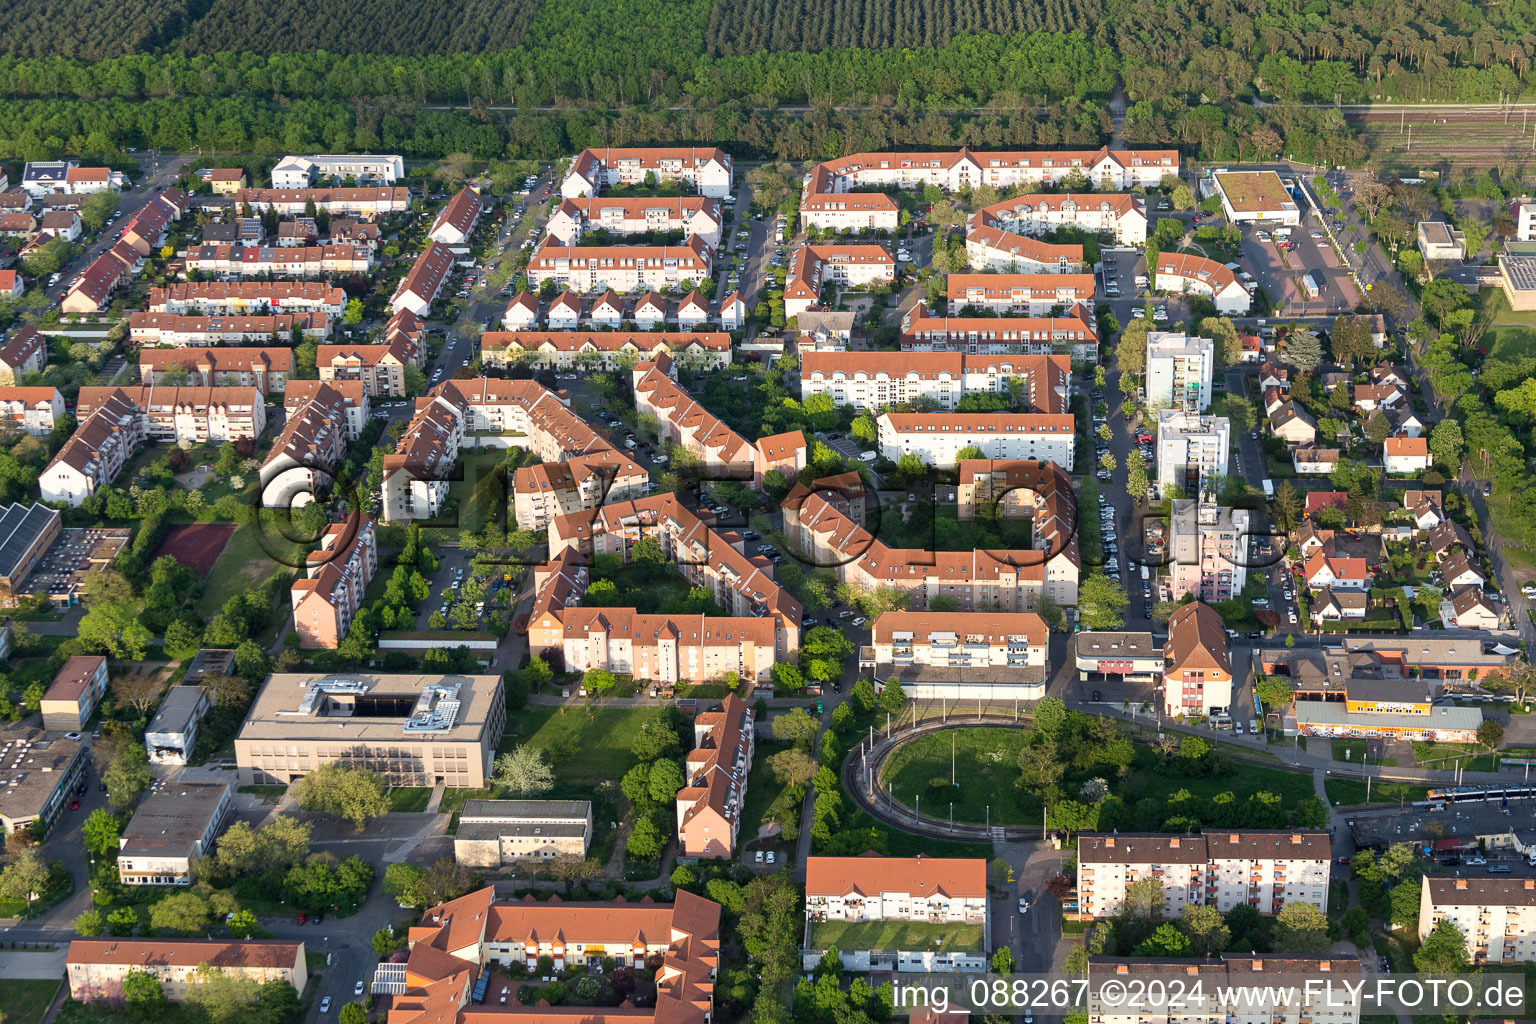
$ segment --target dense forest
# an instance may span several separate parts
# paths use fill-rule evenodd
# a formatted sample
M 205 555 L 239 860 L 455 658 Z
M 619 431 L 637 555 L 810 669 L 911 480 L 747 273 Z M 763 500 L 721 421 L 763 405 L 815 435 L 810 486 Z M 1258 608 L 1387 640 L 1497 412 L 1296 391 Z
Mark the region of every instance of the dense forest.
M 0 53 L 18 56 L 58 56 L 88 60 L 97 60 L 129 53 L 152 53 L 170 45 L 192 25 L 198 12 L 190 0 L 10 0 L 0 5 Z
M 1066 32 L 1098 24 L 1102 5 L 1094 0 L 972 0 L 965 2 L 936 3 L 931 0 L 718 0 L 710 19 L 707 44 L 712 55 L 748 55 L 763 51 L 817 51 L 845 47 L 880 48 L 941 47 L 959 34 L 986 33 Z
M 174 46 L 183 53 L 202 54 L 238 51 L 264 53 L 321 51 L 394 55 L 441 54 L 506 49 L 517 46 L 542 0 L 457 0 L 451 5 L 435 5 L 426 9 L 420 0 L 214 0 L 209 9 Z

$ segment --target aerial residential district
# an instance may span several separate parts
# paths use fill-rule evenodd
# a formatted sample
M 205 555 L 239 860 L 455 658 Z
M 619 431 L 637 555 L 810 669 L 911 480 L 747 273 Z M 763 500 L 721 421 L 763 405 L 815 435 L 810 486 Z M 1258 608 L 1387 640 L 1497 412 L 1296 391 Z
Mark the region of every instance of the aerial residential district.
M 371 154 L 136 152 L 110 168 L 59 153 L 0 163 L 0 395 L 6 450 L 1 456 L 0 999 L 8 1022 L 345 1024 L 708 1024 L 886 1020 L 904 974 L 1343 976 L 1480 970 L 1536 962 L 1536 670 L 1535 495 L 1528 475 L 1535 388 L 1536 199 L 1476 200 L 1455 181 L 1279 162 L 1203 161 L 1118 140 L 1108 147 L 847 152 L 819 161 L 737 160 L 730 144 L 588 149 L 525 162 Z M 1307 1005 L 1197 1018 L 1309 1024 Z M 1095 1007 L 1092 1024 L 1144 1024 L 1181 1015 Z M 1417 245 L 1378 244 L 1387 215 L 1404 220 Z

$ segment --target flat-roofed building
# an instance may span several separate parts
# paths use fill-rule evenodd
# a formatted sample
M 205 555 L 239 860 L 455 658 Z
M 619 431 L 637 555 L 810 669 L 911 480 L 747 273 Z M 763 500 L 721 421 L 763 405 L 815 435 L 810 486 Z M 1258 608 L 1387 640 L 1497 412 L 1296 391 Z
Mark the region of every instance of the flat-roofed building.
M 1178 408 L 1194 412 L 1203 412 L 1210 407 L 1214 361 L 1214 340 L 1209 338 L 1192 337 L 1182 332 L 1153 331 L 1147 335 L 1146 373 L 1146 393 L 1149 404 Z
M 507 720 L 501 678 L 494 675 L 457 675 L 365 674 L 327 675 L 279 673 L 268 677 L 234 742 L 240 785 L 287 784 L 322 765 L 332 763 L 375 770 L 394 786 L 431 786 L 439 782 L 453 788 L 484 788 L 490 776 L 492 763 Z
M 1214 496 L 1208 492 L 1199 497 L 1173 500 L 1167 530 L 1167 565 L 1162 587 L 1165 599 L 1180 601 L 1188 593 L 1205 602 L 1229 601 L 1241 595 L 1246 585 L 1249 543 L 1249 513 L 1246 509 L 1218 506 Z
M 1418 248 L 1426 261 L 1456 262 L 1466 258 L 1466 234 L 1443 221 L 1420 221 L 1417 226 L 1416 234 Z
M 1176 487 L 1186 494 L 1200 493 L 1209 477 L 1227 472 L 1230 455 L 1230 422 L 1226 417 L 1198 415 L 1183 409 L 1158 409 L 1156 452 L 1156 480 L 1160 489 Z
M 172 686 L 146 729 L 144 742 L 151 764 L 186 765 L 195 751 L 201 719 L 212 706 L 208 693 L 199 686 L 184 680 L 183 685 Z
M 57 731 L 75 731 L 84 727 L 105 694 L 109 677 L 106 657 L 97 655 L 78 655 L 69 658 L 57 674 L 43 696 L 40 707 L 45 728 Z
M 14 834 L 38 821 L 50 825 L 64 807 L 84 775 L 89 759 L 88 749 L 78 740 L 15 724 L 0 725 L 0 822 L 9 834 Z
M 404 162 L 401 156 L 390 154 L 314 154 L 305 156 L 287 155 L 274 166 L 271 178 L 274 188 L 303 188 L 320 181 L 352 179 L 358 181 L 392 183 L 405 175 Z
M 14 606 L 31 593 L 27 586 L 30 575 L 62 534 L 62 513 L 39 503 L 28 505 L 14 503 L 0 510 L 0 606 Z
M 1075 664 L 1081 681 L 1141 682 L 1154 684 L 1160 681 L 1166 661 L 1163 645 L 1155 640 L 1151 632 L 1085 631 L 1074 636 Z
M 1360 1024 L 1363 1002 L 1345 986 L 1361 986 L 1365 981 L 1359 957 L 1332 953 L 1315 957 L 1223 953 L 1215 958 L 1091 957 L 1087 961 L 1086 1010 L 1094 1024 Z M 1192 998 L 1137 1007 L 1126 1005 L 1123 986 L 1133 977 L 1138 984 L 1190 993 Z
M 156 783 L 135 811 L 127 827 L 120 836 L 117 863 L 120 882 L 125 885 L 190 885 L 193 880 L 193 866 L 196 861 L 213 853 L 215 840 L 233 815 L 233 783 L 198 783 L 170 781 Z
M 1536 879 L 1514 877 L 1492 878 L 1473 875 L 1467 878 L 1427 877 L 1422 881 L 1417 933 L 1422 941 L 1443 921 L 1450 921 L 1463 935 L 1472 964 L 1526 963 L 1536 961 Z
M 124 977 L 133 972 L 146 972 L 156 979 L 167 1001 L 182 1002 L 197 985 L 200 967 L 205 964 L 231 977 L 262 983 L 277 980 L 290 984 L 301 997 L 308 981 L 304 943 L 266 940 L 170 940 L 128 937 L 108 939 L 74 939 L 70 944 L 65 964 L 71 997 L 81 1002 L 120 1002 Z
M 474 868 L 493 869 L 527 860 L 551 859 L 560 856 L 584 857 L 590 845 L 593 826 L 592 804 L 588 801 L 566 800 L 469 800 L 463 805 L 454 839 L 455 860 L 461 865 Z
M 1276 172 L 1272 171 L 1217 172 L 1212 178 L 1227 220 L 1232 223 L 1271 222 L 1294 226 L 1300 224 L 1300 210 L 1297 203 Z

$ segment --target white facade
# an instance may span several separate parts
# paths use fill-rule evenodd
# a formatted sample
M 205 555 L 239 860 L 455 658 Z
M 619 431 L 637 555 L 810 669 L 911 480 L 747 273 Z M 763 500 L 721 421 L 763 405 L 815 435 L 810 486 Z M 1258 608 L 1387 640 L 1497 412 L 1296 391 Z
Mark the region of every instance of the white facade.
M 1198 493 L 1210 475 L 1227 473 L 1230 454 L 1230 424 L 1228 418 L 1195 415 L 1180 409 L 1160 409 L 1158 415 L 1156 480 L 1159 488 L 1177 487 L 1185 494 Z
M 915 454 L 928 465 L 938 468 L 954 468 L 960 451 L 968 447 L 981 448 L 982 458 L 1005 460 L 1028 459 L 1051 462 L 1069 468 L 1073 465 L 1075 449 L 1075 418 L 1071 415 L 1015 413 L 992 413 L 902 414 L 884 413 L 877 418 L 879 451 L 886 458 L 896 462 L 905 454 Z
M 574 245 L 585 231 L 599 228 L 616 235 L 625 235 L 669 231 L 680 231 L 700 238 L 712 247 L 718 246 L 721 238 L 721 216 L 713 200 L 703 197 L 624 199 L 593 198 L 567 199 L 561 202 L 546 224 L 546 233 L 566 245 Z
M 392 183 L 404 176 L 403 157 L 396 155 L 327 155 L 287 156 L 273 168 L 271 185 L 275 188 L 306 188 L 318 181 L 351 178 L 360 181 Z
M 1210 407 L 1214 361 L 1214 342 L 1211 338 L 1191 337 L 1181 332 L 1150 332 L 1147 336 L 1146 377 L 1147 400 L 1150 405 L 1202 412 Z
M 1057 382 L 1044 380 L 1053 359 L 1058 372 L 1068 372 L 1070 360 L 1066 355 L 1039 355 L 993 356 L 967 355 L 957 352 L 805 352 L 801 361 L 801 402 L 813 394 L 829 393 L 837 405 L 853 404 L 872 411 L 925 397 L 935 400 L 943 410 L 953 410 L 965 393 L 1006 394 L 1009 378 L 1042 374 L 1041 387 L 1054 388 Z
M 0 386 L 0 419 L 13 423 L 28 434 L 45 435 L 51 432 L 56 422 L 64 415 L 66 408 L 63 398 L 55 387 L 39 387 Z
M 1536 880 L 1516 877 L 1485 878 L 1474 875 L 1468 878 L 1424 878 L 1417 931 L 1422 941 L 1443 920 L 1450 920 L 1465 936 L 1466 948 L 1474 964 L 1529 962 L 1536 961 Z
M 603 147 L 584 150 L 572 161 L 559 189 L 564 198 L 595 197 L 604 186 L 616 184 L 629 185 L 642 184 L 649 174 L 662 181 L 677 180 L 692 185 L 701 195 L 719 199 L 731 194 L 733 159 L 722 150 L 712 147 L 644 148 L 623 148 Z
M 1515 239 L 1519 241 L 1536 241 L 1536 200 L 1528 197 L 1512 201 L 1511 208 L 1516 220 Z

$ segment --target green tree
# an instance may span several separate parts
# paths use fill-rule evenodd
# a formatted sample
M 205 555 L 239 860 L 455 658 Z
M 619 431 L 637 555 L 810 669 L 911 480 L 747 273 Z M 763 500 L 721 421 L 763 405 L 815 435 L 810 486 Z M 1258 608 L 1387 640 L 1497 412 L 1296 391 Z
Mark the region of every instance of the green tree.
M 77 915 L 72 925 L 77 934 L 88 937 L 100 936 L 105 926 L 105 922 L 102 913 L 94 908 L 90 908 Z
M 1191 943 L 1188 937 L 1172 923 L 1163 923 L 1151 935 L 1137 946 L 1133 952 L 1134 956 L 1168 957 L 1178 957 L 1191 955 Z
M 260 930 L 259 922 L 256 916 L 251 910 L 241 909 L 234 912 L 232 917 L 226 918 L 226 927 L 232 937 L 248 939 L 254 937 Z
M 121 823 L 117 817 L 104 809 L 98 809 L 88 816 L 82 827 L 83 840 L 87 850 L 96 857 L 111 857 L 115 860 L 121 834 Z
M 360 324 L 364 317 L 364 307 L 360 299 L 352 298 L 347 302 L 343 316 L 343 323 L 349 326 Z
M 1280 676 L 1256 675 L 1253 685 L 1254 694 L 1260 701 L 1266 712 L 1278 712 L 1287 709 L 1292 703 L 1294 692 L 1288 681 Z
M 188 935 L 207 931 L 212 919 L 212 911 L 208 901 L 192 892 L 182 892 L 166 896 L 150 906 L 150 925 L 158 931 L 173 931 Z
M 357 831 L 362 831 L 368 820 L 389 813 L 389 803 L 383 778 L 373 771 L 336 764 L 325 764 L 299 779 L 291 789 L 300 809 L 343 818 L 351 822 Z
M 995 951 L 991 959 L 992 972 L 998 974 L 1011 974 L 1014 970 L 1014 958 L 1010 947 L 1002 946 Z
M 147 1021 L 158 1019 L 163 1012 L 167 1001 L 160 982 L 156 976 L 146 971 L 132 970 L 124 976 L 121 985 L 122 999 L 130 1014 L 136 1021 Z
M 774 739 L 793 743 L 797 749 L 809 752 L 819 731 L 819 725 L 815 719 L 806 709 L 797 707 L 776 715 L 769 726 Z
M 1220 911 L 1214 906 L 1199 904 L 1187 904 L 1181 910 L 1178 924 L 1181 931 L 1188 937 L 1190 951 L 1193 955 L 1202 956 L 1224 952 L 1231 942 L 1231 933 Z
M 1480 724 L 1476 732 L 1477 740 L 1481 745 L 1490 750 L 1497 749 L 1502 743 L 1504 736 L 1504 726 L 1494 718 L 1485 718 Z
M 850 698 L 858 707 L 861 712 L 869 712 L 875 708 L 878 698 L 873 682 L 869 678 L 862 677 L 855 682 L 850 694 Z
M 153 780 L 147 753 L 139 743 L 127 743 L 122 745 L 102 774 L 102 781 L 107 785 L 109 802 L 116 808 L 126 808 L 133 805 Z
M 1274 947 L 1277 952 L 1295 956 L 1315 956 L 1328 949 L 1328 920 L 1323 911 L 1310 904 L 1299 902 L 1288 902 L 1275 918 Z
M 338 1014 L 338 1024 L 367 1024 L 367 1012 L 362 1004 L 355 1002 L 348 1002 L 341 1007 Z
M 554 787 L 553 773 L 541 749 L 525 744 L 520 744 L 508 753 L 496 758 L 494 774 L 497 782 L 510 788 L 521 797 L 525 798 L 547 792 Z
M 383 884 L 384 891 L 399 903 L 420 909 L 427 905 L 422 888 L 426 870 L 419 866 L 398 862 L 387 865 L 384 875 Z
M 1470 965 L 1465 936 L 1455 923 L 1448 919 L 1443 919 L 1437 923 L 1415 952 L 1413 958 L 1415 969 L 1420 973 L 1438 975 L 1464 973 Z
M 138 910 L 130 905 L 113 909 L 107 916 L 107 925 L 109 934 L 116 937 L 130 936 L 139 927 L 141 920 Z
M 1124 624 L 1124 611 L 1130 602 L 1125 590 L 1101 571 L 1095 570 L 1080 584 L 1078 603 L 1080 619 L 1084 628 L 1092 630 L 1117 630 Z
M 1125 888 L 1124 909 L 1128 915 L 1145 920 L 1151 920 L 1161 917 L 1167 900 L 1161 879 L 1154 877 L 1137 879 Z
M 680 790 L 686 784 L 682 770 L 676 762 L 668 760 L 658 760 L 651 765 L 648 775 L 648 789 L 651 799 L 658 803 L 672 801 Z
M 638 819 L 626 842 L 626 851 L 630 857 L 645 861 L 653 860 L 660 857 L 666 842 L 665 836 L 652 818 L 648 816 Z
M 372 949 L 381 958 L 389 957 L 401 944 L 401 938 L 397 936 L 392 926 L 386 925 L 374 933 L 371 942 Z
M 896 680 L 892 679 L 886 682 L 880 693 L 880 704 L 888 712 L 893 715 L 899 714 L 905 706 L 906 696 L 902 687 Z
M 1464 448 L 1464 439 L 1461 427 L 1457 420 L 1449 418 L 1442 420 L 1433 427 L 1430 433 L 1429 444 L 1432 455 L 1437 463 L 1453 471 L 1460 467 Z

